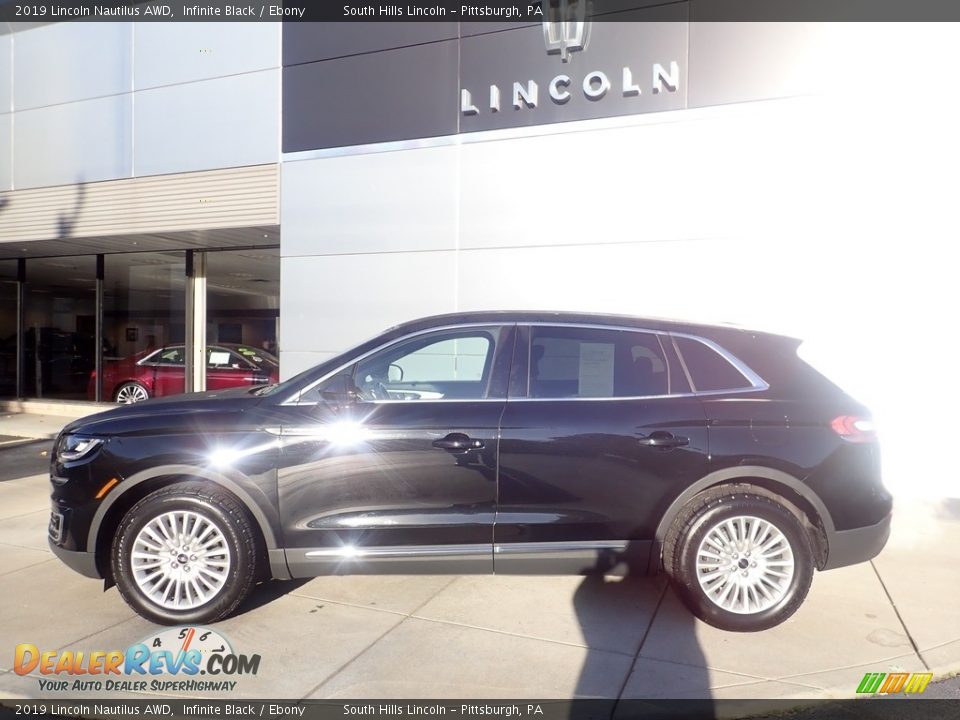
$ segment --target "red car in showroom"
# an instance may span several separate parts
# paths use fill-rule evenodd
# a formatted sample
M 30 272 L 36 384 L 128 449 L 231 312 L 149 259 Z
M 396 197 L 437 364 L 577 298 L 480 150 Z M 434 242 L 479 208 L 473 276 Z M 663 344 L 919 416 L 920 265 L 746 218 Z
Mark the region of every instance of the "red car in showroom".
M 123 359 L 103 361 L 103 397 L 125 405 L 153 398 L 183 393 L 185 385 L 185 346 L 181 344 L 147 350 Z M 207 369 L 207 390 L 213 390 L 278 383 L 279 366 L 276 357 L 263 350 L 240 344 L 209 345 L 206 351 Z M 96 387 L 96 370 L 90 374 L 87 392 L 89 400 L 95 399 Z

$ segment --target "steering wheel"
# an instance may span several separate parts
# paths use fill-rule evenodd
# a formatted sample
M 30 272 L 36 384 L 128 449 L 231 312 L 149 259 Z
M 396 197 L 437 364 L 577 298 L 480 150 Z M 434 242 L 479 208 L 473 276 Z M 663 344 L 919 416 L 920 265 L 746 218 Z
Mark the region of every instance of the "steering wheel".
M 370 401 L 377 400 L 387 400 L 391 399 L 388 390 L 380 380 L 374 379 L 370 384 L 365 387 L 358 389 L 357 396 L 362 400 Z

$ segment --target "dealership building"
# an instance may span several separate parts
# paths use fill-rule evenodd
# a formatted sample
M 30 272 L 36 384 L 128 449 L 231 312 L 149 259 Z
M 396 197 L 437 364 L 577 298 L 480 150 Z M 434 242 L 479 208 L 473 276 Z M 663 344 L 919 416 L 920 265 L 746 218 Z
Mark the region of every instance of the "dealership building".
M 894 389 L 910 369 L 916 342 L 944 343 L 937 327 L 952 301 L 958 116 L 953 68 L 960 60 L 954 27 L 809 23 L 712 23 L 663 21 L 663 8 L 647 8 L 576 23 L 219 23 L 103 22 L 6 24 L 0 41 L 0 397 L 114 400 L 98 378 L 109 364 L 154 349 L 180 346 L 184 390 L 205 388 L 221 343 L 278 353 L 281 376 L 288 377 L 397 322 L 430 314 L 481 309 L 546 309 L 613 312 L 734 323 L 803 336 L 815 363 L 869 403 L 892 428 L 905 414 L 930 410 L 912 393 Z

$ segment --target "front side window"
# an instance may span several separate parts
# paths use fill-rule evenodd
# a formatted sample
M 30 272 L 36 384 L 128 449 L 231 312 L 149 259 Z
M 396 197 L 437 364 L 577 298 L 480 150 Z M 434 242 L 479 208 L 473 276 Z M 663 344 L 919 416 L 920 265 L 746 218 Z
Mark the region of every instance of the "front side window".
M 184 365 L 185 360 L 183 347 L 171 347 L 162 349 L 147 359 L 145 362 L 166 365 Z
M 496 342 L 496 330 L 490 329 L 470 330 L 434 333 L 402 341 L 360 361 L 352 376 L 361 400 L 472 400 L 486 397 Z
M 566 327 L 533 327 L 532 331 L 529 364 L 529 396 L 536 398 L 603 398 L 655 396 L 669 394 L 669 379 L 668 366 L 659 340 L 656 334 L 625 330 Z

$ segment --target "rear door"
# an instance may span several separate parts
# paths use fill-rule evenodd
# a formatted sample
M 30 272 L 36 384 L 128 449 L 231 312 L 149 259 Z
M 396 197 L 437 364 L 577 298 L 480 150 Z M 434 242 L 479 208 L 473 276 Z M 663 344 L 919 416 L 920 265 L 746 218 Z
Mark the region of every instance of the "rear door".
M 645 571 L 657 521 L 669 502 L 692 482 L 706 474 L 708 460 L 707 431 L 704 413 L 677 364 L 667 335 L 626 329 L 557 325 L 534 325 L 526 330 L 514 359 L 510 395 L 501 425 L 498 508 L 494 531 L 496 572 L 580 572 L 611 569 Z

